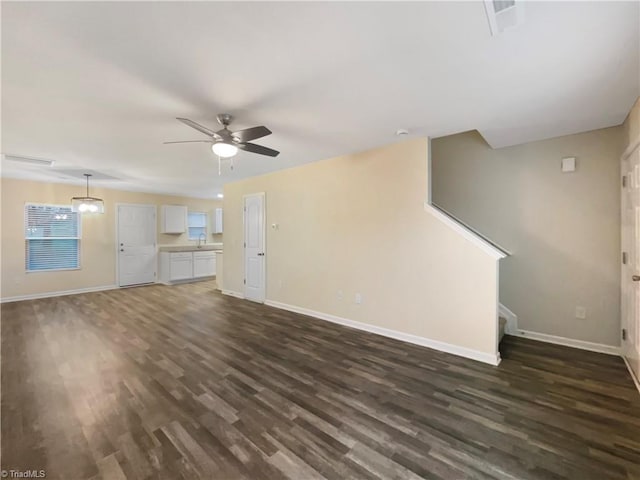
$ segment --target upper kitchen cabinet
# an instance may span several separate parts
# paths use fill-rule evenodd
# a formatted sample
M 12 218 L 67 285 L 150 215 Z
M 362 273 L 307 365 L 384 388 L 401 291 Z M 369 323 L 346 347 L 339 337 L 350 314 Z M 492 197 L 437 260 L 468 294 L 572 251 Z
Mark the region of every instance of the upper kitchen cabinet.
M 187 206 L 177 205 L 162 205 L 161 210 L 162 213 L 161 218 L 161 233 L 174 234 L 181 234 L 187 232 L 187 217 L 188 213 Z
M 212 234 L 223 234 L 223 208 L 215 208 L 211 213 L 211 218 Z

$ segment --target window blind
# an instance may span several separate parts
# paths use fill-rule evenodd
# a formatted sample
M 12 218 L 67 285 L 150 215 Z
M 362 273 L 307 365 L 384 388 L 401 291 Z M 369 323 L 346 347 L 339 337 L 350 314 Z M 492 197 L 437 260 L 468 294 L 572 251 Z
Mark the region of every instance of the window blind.
M 207 214 L 203 212 L 188 212 L 188 236 L 190 240 L 198 240 L 201 234 L 204 234 L 206 239 L 207 221 Z
M 33 271 L 76 269 L 80 267 L 80 250 L 79 246 L 81 235 L 80 215 L 72 211 L 70 206 L 66 206 L 31 204 L 25 204 L 25 255 L 26 271 Z

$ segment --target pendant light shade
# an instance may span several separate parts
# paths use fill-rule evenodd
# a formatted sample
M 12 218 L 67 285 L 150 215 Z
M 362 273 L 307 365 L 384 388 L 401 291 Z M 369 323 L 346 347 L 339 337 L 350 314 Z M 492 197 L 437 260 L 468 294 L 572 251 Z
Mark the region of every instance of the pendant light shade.
M 89 196 L 89 177 L 93 175 L 90 174 L 83 174 L 86 178 L 87 187 L 86 188 L 86 197 L 73 197 L 71 201 L 72 211 L 80 213 L 95 213 L 104 214 L 104 201 L 99 198 Z

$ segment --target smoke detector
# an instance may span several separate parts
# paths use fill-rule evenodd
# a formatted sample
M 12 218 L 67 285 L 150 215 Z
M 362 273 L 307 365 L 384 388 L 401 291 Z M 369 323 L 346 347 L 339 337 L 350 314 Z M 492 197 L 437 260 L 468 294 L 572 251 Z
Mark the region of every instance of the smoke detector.
M 396 136 L 403 137 L 409 135 L 409 131 L 406 129 L 398 129 L 395 134 Z

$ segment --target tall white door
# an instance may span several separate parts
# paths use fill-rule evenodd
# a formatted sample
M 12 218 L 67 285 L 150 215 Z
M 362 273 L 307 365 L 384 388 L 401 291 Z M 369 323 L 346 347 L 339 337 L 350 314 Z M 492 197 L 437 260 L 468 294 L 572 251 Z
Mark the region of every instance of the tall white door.
M 265 203 L 265 193 L 251 194 L 244 197 L 244 236 L 245 258 L 245 298 L 254 301 L 262 303 L 265 299 Z
M 156 234 L 157 230 L 156 221 L 156 207 L 152 205 L 117 205 L 117 217 L 118 237 L 117 241 L 118 265 L 118 286 L 126 286 L 156 282 Z
M 622 164 L 622 172 L 626 177 L 625 185 L 622 192 L 622 233 L 623 253 L 627 258 L 622 267 L 622 320 L 623 336 L 622 347 L 623 353 L 635 373 L 636 378 L 640 379 L 640 147 L 637 147 Z

